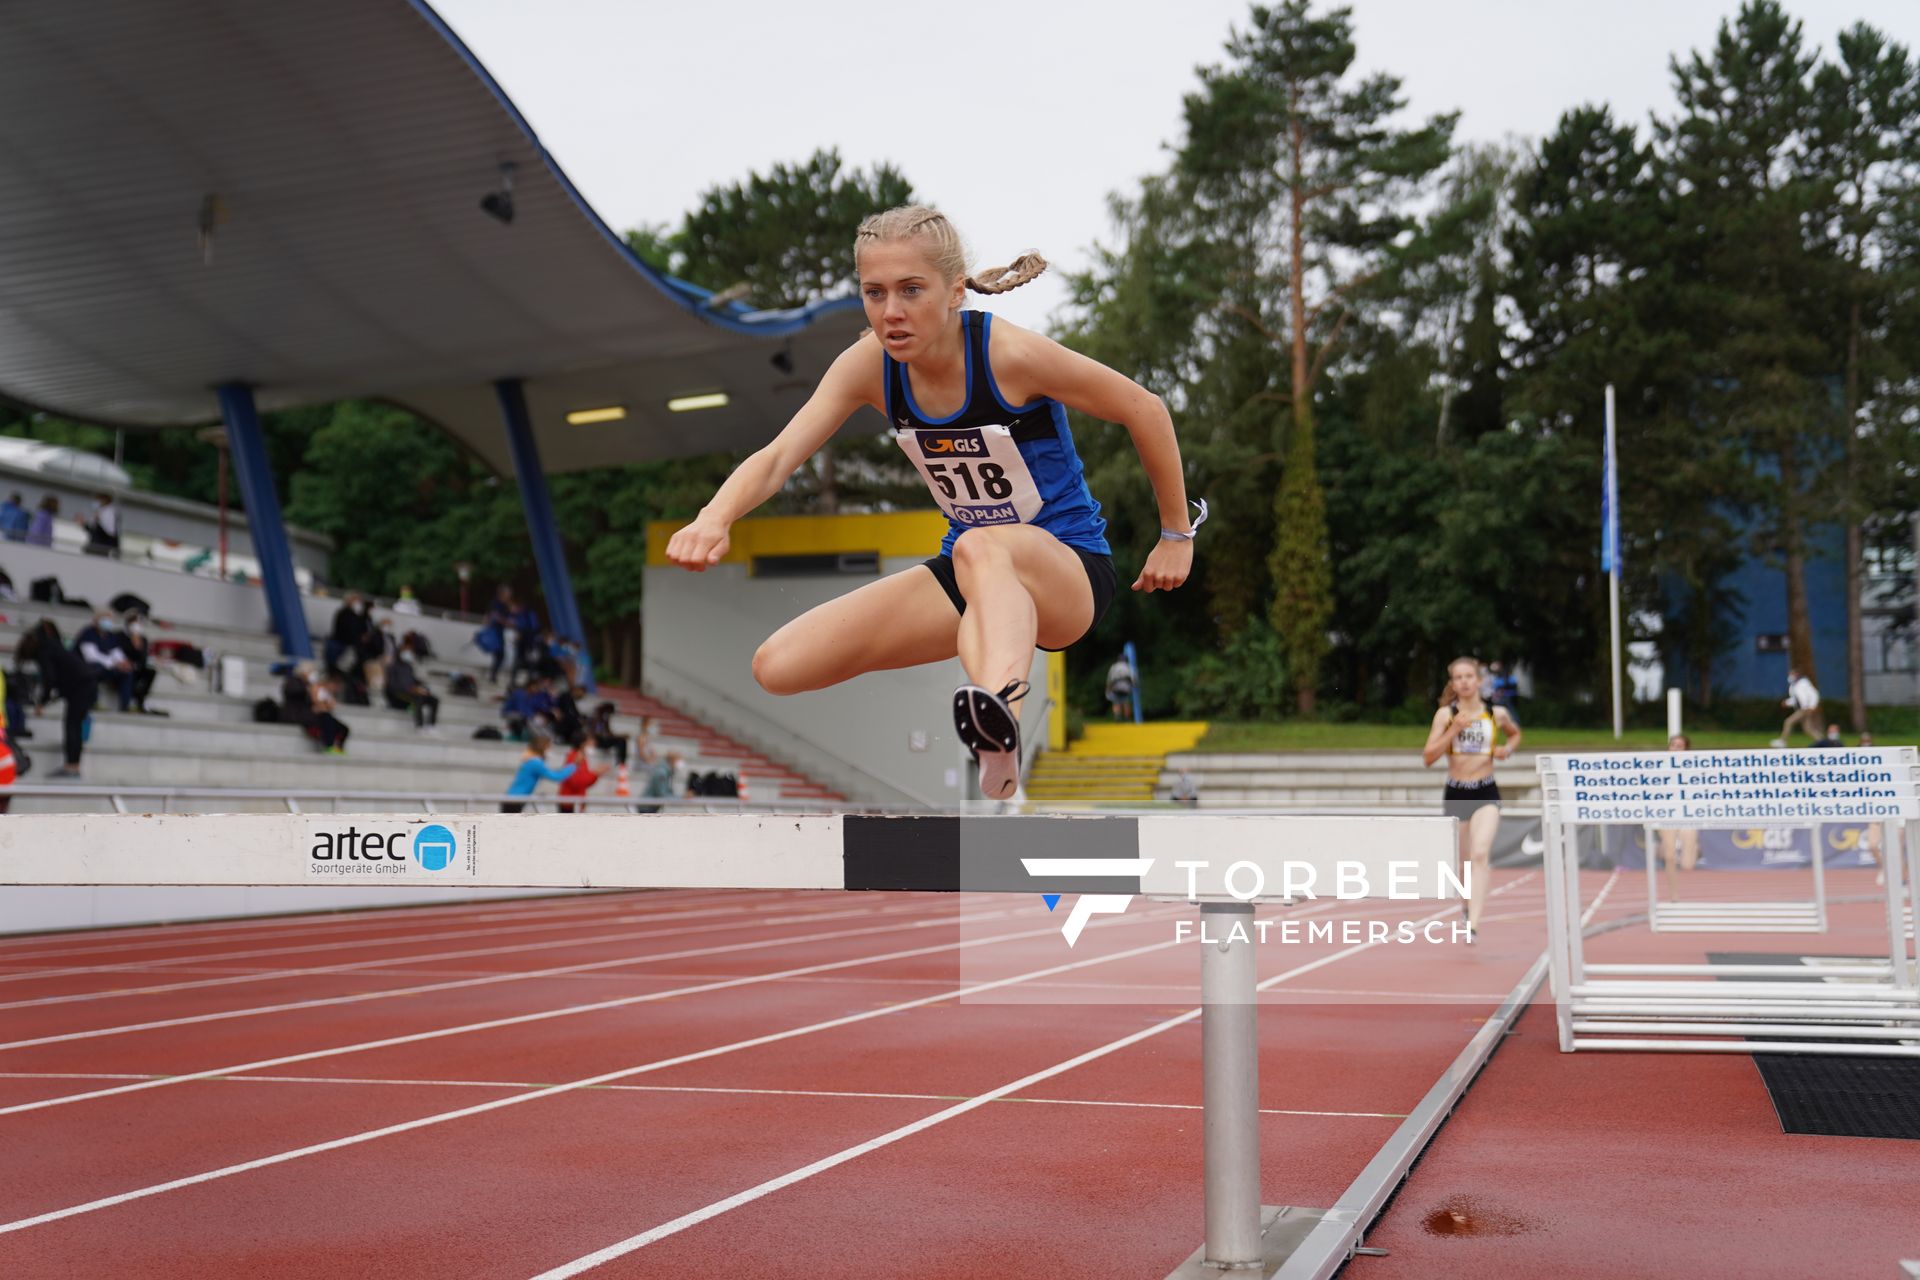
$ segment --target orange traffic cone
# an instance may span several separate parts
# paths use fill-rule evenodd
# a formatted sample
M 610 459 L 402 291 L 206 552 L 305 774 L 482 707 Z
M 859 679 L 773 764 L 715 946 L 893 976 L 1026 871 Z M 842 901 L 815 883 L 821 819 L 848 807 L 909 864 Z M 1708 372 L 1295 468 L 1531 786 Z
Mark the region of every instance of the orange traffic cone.
M 740 802 L 747 803 L 751 801 L 747 776 L 743 772 L 739 777 L 737 783 L 737 797 Z
M 631 795 L 629 770 L 627 764 L 623 762 L 618 765 L 615 789 L 614 793 L 616 797 L 627 797 Z

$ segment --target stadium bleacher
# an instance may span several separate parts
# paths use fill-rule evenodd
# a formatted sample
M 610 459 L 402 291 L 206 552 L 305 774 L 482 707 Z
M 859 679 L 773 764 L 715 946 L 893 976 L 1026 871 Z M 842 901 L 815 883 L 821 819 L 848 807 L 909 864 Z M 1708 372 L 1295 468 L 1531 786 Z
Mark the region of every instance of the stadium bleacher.
M 82 762 L 83 786 L 170 787 L 394 793 L 396 808 L 410 807 L 414 795 L 501 795 L 524 748 L 519 742 L 474 739 L 477 727 L 501 725 L 496 687 L 486 684 L 484 655 L 473 649 L 424 661 L 419 667 L 441 700 L 439 733 L 417 733 L 406 712 L 388 709 L 376 689 L 373 706 L 340 706 L 335 713 L 352 729 L 347 755 L 324 755 L 292 724 L 254 722 L 253 705 L 261 698 L 279 699 L 281 679 L 269 670 L 283 660 L 274 636 L 167 617 L 158 600 L 149 639 L 187 641 L 207 653 L 208 668 L 174 675 L 177 665 L 162 660 L 148 703 L 166 717 L 117 712 L 110 692 L 103 692 Z M 643 714 L 654 719 L 652 740 L 659 759 L 679 750 L 695 773 L 726 772 L 746 780 L 754 802 L 839 799 L 834 792 L 649 696 L 603 685 L 598 697 L 616 704 L 618 731 L 636 737 Z M 44 616 L 54 621 L 68 643 L 92 616 L 86 609 L 33 602 L 0 604 L 0 652 L 8 666 L 22 634 Z M 40 784 L 59 762 L 61 733 L 57 703 L 44 715 L 27 718 L 35 737 L 23 744 L 36 762 L 24 784 Z M 16 795 L 13 812 L 105 811 L 112 806 L 107 796 Z M 182 811 L 280 808 L 273 799 L 184 799 L 172 807 Z M 216 690 L 214 677 L 222 658 L 238 659 L 245 673 L 242 686 Z M 589 795 L 611 797 L 615 784 L 611 758 L 600 752 L 595 765 L 605 773 Z M 477 677 L 480 697 L 452 696 L 447 687 L 456 672 Z M 637 797 L 644 788 L 645 770 L 635 762 L 632 790 Z

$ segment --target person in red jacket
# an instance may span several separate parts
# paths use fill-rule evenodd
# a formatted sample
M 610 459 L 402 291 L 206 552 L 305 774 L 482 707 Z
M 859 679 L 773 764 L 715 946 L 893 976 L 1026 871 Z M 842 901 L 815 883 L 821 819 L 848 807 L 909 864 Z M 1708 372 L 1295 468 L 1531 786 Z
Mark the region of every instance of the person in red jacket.
M 602 776 L 591 769 L 586 736 L 578 732 L 570 741 L 570 748 L 562 766 L 573 766 L 573 773 L 558 785 L 558 793 L 561 797 L 582 796 Z M 559 812 L 568 813 L 584 811 L 585 805 L 577 806 L 563 802 L 558 805 Z

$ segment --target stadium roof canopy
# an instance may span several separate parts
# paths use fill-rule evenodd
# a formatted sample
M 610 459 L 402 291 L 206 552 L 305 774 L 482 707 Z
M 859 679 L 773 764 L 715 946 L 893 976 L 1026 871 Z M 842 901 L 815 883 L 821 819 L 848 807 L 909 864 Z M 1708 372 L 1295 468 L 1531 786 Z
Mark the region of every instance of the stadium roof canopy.
M 25 0 L 8 6 L 0 57 L 0 395 L 35 409 L 112 426 L 159 429 L 218 420 L 217 385 L 246 382 L 263 410 L 363 396 L 394 401 L 435 422 L 499 472 L 512 469 L 494 382 L 521 378 L 545 469 L 557 471 L 763 444 L 863 325 L 855 299 L 777 314 L 712 303 L 704 291 L 658 274 L 632 255 L 559 169 L 506 95 L 439 18 L 418 0 L 330 0 L 325 5 L 228 0 Z M 725 391 L 725 408 L 669 413 L 668 399 Z M 567 412 L 622 405 L 624 421 L 569 426 Z M 510 222 L 481 208 L 510 185 Z

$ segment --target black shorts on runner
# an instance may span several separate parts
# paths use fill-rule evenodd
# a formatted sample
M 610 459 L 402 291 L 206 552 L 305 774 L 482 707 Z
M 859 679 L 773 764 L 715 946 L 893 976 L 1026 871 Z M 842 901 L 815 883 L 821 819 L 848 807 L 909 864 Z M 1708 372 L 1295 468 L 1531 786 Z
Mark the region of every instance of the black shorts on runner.
M 1476 783 L 1447 782 L 1443 794 L 1443 813 L 1467 822 L 1479 808 L 1491 806 L 1497 808 L 1501 805 L 1501 799 L 1496 782 L 1490 777 Z
M 1080 560 L 1088 576 L 1093 598 L 1093 615 L 1087 629 L 1075 642 L 1089 633 L 1100 621 L 1111 604 L 1117 588 L 1117 575 L 1111 556 L 1092 553 L 1076 547 L 1068 547 Z M 967 602 L 959 589 L 951 558 L 943 554 L 924 561 L 960 614 L 965 614 Z M 1038 646 L 1046 651 L 1055 652 L 1061 650 Z

